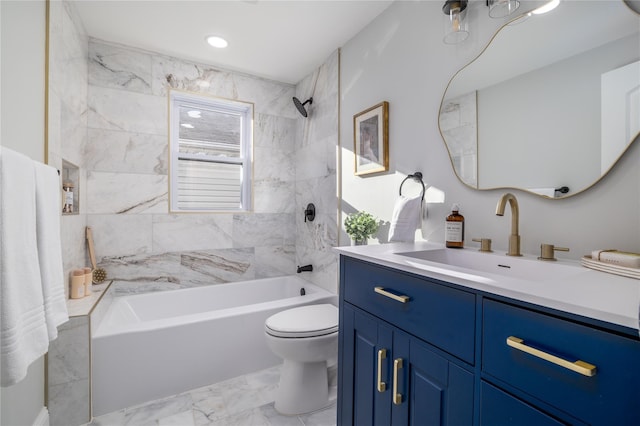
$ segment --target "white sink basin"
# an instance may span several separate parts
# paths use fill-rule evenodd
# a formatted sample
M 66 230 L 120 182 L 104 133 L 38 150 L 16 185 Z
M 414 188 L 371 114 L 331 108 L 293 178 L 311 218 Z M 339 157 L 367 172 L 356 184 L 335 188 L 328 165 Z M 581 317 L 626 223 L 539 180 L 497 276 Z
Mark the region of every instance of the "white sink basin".
M 529 258 L 514 257 L 461 249 L 437 249 L 420 251 L 399 253 L 395 254 L 438 264 L 442 267 L 450 267 L 463 268 L 469 272 L 481 276 L 485 273 L 493 274 L 530 281 L 543 281 L 553 278 L 558 278 L 578 273 L 581 269 L 573 266 L 558 264 L 552 261 L 542 261 Z

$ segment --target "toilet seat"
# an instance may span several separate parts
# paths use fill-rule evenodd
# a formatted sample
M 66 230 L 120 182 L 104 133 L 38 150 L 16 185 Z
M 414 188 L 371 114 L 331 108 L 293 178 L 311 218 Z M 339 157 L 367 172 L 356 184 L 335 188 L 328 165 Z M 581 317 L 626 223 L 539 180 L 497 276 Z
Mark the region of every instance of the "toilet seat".
M 321 336 L 337 332 L 339 319 L 338 316 L 338 308 L 330 304 L 321 304 L 317 305 L 309 305 L 290 309 L 274 314 L 265 321 L 265 332 L 275 337 L 294 338 L 299 338 Z

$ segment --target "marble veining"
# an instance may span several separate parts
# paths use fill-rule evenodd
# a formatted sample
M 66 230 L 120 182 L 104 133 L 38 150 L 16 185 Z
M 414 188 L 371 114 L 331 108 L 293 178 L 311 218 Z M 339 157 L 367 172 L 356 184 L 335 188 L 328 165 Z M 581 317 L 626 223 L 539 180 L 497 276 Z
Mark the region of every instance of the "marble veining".
M 111 425 L 134 426 L 142 425 L 219 426 L 237 425 L 242 426 L 276 425 L 281 426 L 335 426 L 337 414 L 335 401 L 337 397 L 336 367 L 329 369 L 330 399 L 332 403 L 329 407 L 313 413 L 296 416 L 283 416 L 276 412 L 273 406 L 274 396 L 279 378 L 280 366 L 277 366 L 193 390 L 171 397 L 153 401 L 94 418 L 88 425 L 93 426 Z
M 255 270 L 253 265 L 254 255 L 254 248 L 246 248 L 244 249 L 229 249 L 133 255 L 129 256 L 106 256 L 98 264 L 107 270 L 110 280 L 147 283 L 147 282 L 177 284 L 180 288 L 211 284 L 241 281 L 255 278 Z M 177 287 L 176 285 L 164 286 L 173 289 Z M 116 288 L 116 293 L 120 291 Z M 145 288 L 141 286 L 141 290 Z
M 87 168 L 93 171 L 130 173 L 140 173 L 168 175 L 168 145 L 166 136 L 101 129 L 89 129 L 87 143 L 84 148 L 84 152 Z
M 116 46 L 101 42 L 97 43 L 89 43 L 89 82 L 93 85 L 112 88 L 124 89 L 144 93 L 151 93 L 151 55 L 138 51 L 127 49 L 123 49 Z

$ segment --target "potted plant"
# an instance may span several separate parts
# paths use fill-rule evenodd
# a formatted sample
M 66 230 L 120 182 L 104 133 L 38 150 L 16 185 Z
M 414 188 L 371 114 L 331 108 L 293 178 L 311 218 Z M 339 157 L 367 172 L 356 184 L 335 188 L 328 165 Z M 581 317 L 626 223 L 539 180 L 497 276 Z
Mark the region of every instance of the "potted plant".
M 371 214 L 362 211 L 355 213 L 349 214 L 344 221 L 345 231 L 354 241 L 356 245 L 363 245 L 367 243 L 368 238 L 374 235 L 378 231 L 379 225 L 378 220 L 374 218 Z

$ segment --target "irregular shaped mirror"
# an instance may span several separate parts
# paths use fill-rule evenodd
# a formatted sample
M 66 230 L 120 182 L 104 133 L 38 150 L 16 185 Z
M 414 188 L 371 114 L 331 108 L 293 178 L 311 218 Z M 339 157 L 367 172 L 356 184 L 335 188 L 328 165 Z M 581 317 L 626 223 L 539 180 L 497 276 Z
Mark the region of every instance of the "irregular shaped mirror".
M 531 14 L 505 25 L 477 58 L 453 76 L 444 95 L 439 116 L 439 126 L 455 171 L 462 182 L 476 189 L 511 188 L 523 189 L 551 198 L 566 197 L 586 190 L 605 175 L 638 137 L 640 130 L 640 16 L 621 1 L 564 1 L 551 12 L 539 15 Z

